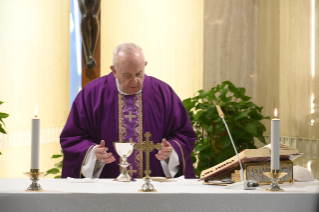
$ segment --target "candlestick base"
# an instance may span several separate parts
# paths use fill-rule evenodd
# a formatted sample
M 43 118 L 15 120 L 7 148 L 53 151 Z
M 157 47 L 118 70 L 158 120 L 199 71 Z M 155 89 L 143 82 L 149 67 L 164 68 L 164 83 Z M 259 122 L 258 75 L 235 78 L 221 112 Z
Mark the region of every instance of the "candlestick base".
M 30 169 L 30 172 L 24 172 L 23 174 L 27 176 L 31 179 L 32 183 L 30 185 L 25 191 L 32 192 L 40 192 L 44 191 L 41 186 L 38 182 L 40 177 L 41 177 L 46 173 L 44 172 L 39 172 L 39 169 Z
M 285 190 L 280 187 L 278 182 L 280 178 L 281 178 L 287 174 L 288 173 L 280 172 L 280 170 L 271 170 L 271 172 L 264 172 L 263 174 L 269 178 L 271 179 L 272 183 L 271 183 L 269 188 L 267 189 L 266 190 L 266 191 L 273 192 L 282 192 Z

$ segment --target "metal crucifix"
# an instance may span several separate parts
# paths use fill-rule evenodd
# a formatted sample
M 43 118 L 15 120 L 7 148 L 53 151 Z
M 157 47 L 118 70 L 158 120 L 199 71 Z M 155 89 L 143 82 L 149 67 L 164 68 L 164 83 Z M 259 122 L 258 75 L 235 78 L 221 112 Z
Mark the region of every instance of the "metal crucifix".
M 146 158 L 146 162 L 145 160 L 146 166 L 146 168 L 144 172 L 146 176 L 146 177 L 150 175 L 151 171 L 150 170 L 150 157 L 149 153 L 155 149 L 155 148 L 160 149 L 162 147 L 160 143 L 154 145 L 152 141 L 150 141 L 151 134 L 148 132 L 147 131 L 144 135 L 146 139 L 146 140 L 139 144 L 135 144 L 134 147 L 134 149 L 139 149 L 142 151 L 140 152 L 145 152 Z
M 144 179 L 146 183 L 143 185 L 141 190 L 138 191 L 147 192 L 152 192 L 156 191 L 153 186 L 150 182 L 151 182 L 150 173 L 151 175 L 150 164 L 150 152 L 154 149 L 156 148 L 159 149 L 162 147 L 160 143 L 155 144 L 154 145 L 152 141 L 150 141 L 151 134 L 148 132 L 147 131 L 144 135 L 146 139 L 146 140 L 139 144 L 135 144 L 134 147 L 134 149 L 140 149 L 141 151 L 141 155 L 144 151 L 145 152 L 146 158 L 145 162 L 146 164 L 146 168 L 144 172 L 146 176 L 145 175 Z

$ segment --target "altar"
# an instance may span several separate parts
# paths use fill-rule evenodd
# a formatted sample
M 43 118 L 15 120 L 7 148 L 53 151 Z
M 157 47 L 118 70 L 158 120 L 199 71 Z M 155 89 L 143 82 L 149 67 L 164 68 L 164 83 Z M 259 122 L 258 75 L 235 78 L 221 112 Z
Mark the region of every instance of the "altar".
M 143 183 L 141 179 L 134 182 L 116 182 L 111 179 L 96 179 L 89 182 L 75 182 L 65 179 L 40 179 L 39 182 L 44 190 L 43 192 L 29 192 L 23 191 L 30 185 L 30 180 L 25 178 L 17 179 L 4 178 L 0 180 L 0 211 L 5 212 L 104 212 L 207 212 L 233 212 L 253 212 L 257 211 L 268 212 L 276 211 L 285 212 L 318 212 L 319 190 L 319 181 L 303 182 L 296 182 L 293 184 L 283 184 L 282 188 L 286 191 L 273 193 L 264 191 L 269 186 L 265 185 L 255 190 L 242 190 L 238 187 L 234 187 L 230 189 L 225 189 L 225 186 L 209 185 L 204 185 L 195 179 L 176 179 L 169 182 L 152 182 L 158 192 L 144 193 L 138 191 Z

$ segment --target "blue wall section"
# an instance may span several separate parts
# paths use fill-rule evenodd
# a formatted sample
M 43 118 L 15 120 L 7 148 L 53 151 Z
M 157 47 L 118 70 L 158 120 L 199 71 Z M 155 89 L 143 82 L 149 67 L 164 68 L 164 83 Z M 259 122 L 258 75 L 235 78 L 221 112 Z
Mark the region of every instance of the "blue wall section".
M 80 29 L 81 14 L 79 10 L 78 1 L 79 0 L 70 0 L 71 2 L 70 7 L 71 11 L 70 16 L 70 106 L 72 106 L 72 104 L 79 91 L 81 90 L 81 86 L 82 78 L 81 80 L 82 70 L 82 55 L 81 53 L 82 45 Z

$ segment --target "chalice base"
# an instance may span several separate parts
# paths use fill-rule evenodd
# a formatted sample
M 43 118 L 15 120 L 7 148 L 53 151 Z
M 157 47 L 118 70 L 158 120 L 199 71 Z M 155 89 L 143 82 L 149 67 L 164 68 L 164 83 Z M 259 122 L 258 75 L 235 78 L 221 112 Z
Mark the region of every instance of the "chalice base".
M 137 181 L 135 180 L 132 178 L 131 177 L 131 176 L 127 174 L 122 174 L 122 173 L 115 179 L 114 180 L 114 181 L 125 182 L 126 182 Z
M 127 168 L 130 164 L 125 161 L 124 161 L 120 164 L 118 164 L 122 167 L 122 171 L 121 174 L 113 181 L 126 182 L 136 181 L 128 174 L 127 169 Z

